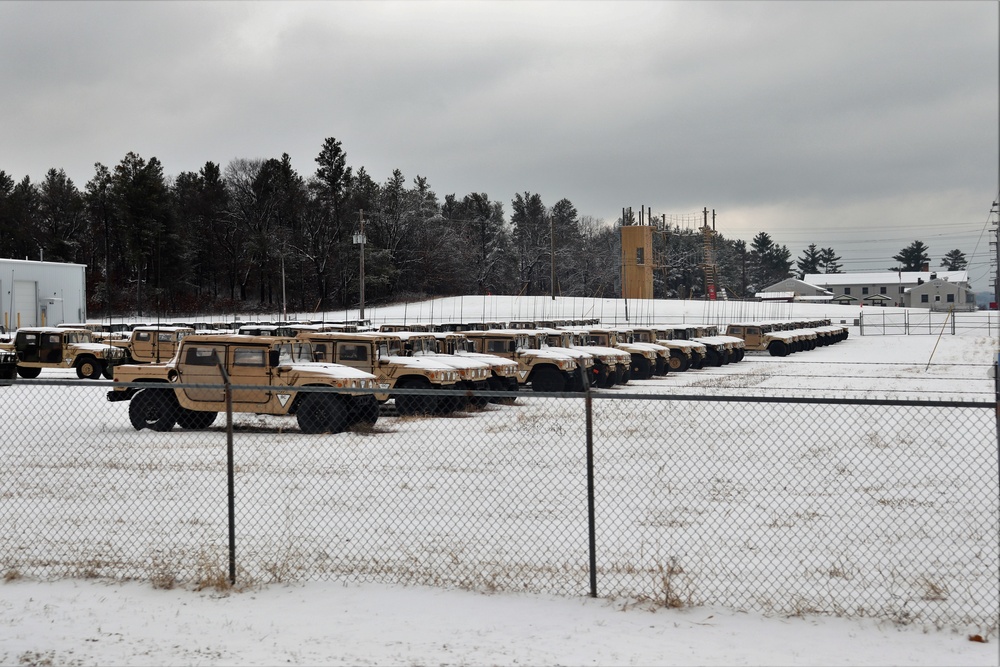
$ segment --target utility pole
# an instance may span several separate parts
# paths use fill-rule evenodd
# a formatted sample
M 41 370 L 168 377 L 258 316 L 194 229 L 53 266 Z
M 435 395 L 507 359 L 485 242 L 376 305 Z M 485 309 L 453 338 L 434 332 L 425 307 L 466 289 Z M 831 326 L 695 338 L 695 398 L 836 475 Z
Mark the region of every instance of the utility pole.
M 551 299 L 555 300 L 556 281 L 555 258 L 554 222 L 551 213 L 549 214 L 550 230 L 550 289 Z
M 359 209 L 359 216 L 360 225 L 359 232 L 353 236 L 353 242 L 360 246 L 359 264 L 360 282 L 360 286 L 359 291 L 360 295 L 359 324 L 364 320 L 365 296 L 365 280 L 364 265 L 365 245 L 366 241 L 364 231 L 364 226 L 363 209 Z

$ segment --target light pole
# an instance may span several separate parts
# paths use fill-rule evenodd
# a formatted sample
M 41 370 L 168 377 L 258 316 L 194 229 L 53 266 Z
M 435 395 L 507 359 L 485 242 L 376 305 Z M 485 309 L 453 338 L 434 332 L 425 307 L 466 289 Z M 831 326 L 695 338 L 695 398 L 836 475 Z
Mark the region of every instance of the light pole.
M 359 323 L 364 320 L 365 296 L 364 290 L 365 284 L 364 265 L 365 245 L 366 241 L 364 231 L 364 227 L 363 208 L 359 212 L 359 218 L 360 222 L 359 233 L 353 235 L 353 243 L 360 246 L 359 264 L 360 282 L 360 286 L 359 290 L 360 294 Z

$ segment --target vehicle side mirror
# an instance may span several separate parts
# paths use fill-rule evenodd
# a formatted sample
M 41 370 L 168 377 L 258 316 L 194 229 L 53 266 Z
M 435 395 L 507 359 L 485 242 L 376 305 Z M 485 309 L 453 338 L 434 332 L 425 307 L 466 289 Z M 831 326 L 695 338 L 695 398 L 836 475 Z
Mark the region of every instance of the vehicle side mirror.
M 270 367 L 275 367 L 279 365 L 280 358 L 280 354 L 279 350 L 273 349 L 268 351 L 268 362 Z

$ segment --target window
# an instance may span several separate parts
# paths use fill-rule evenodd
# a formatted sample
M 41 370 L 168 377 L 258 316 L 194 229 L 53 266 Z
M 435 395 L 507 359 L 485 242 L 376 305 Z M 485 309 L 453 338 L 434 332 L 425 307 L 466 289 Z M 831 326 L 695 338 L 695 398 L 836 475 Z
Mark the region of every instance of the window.
M 884 294 L 883 295 L 887 294 L 887 287 L 885 286 L 881 286 L 880 289 L 880 294 Z
M 644 248 L 639 246 L 636 250 L 636 265 L 644 265 Z
M 899 294 L 903 294 L 905 290 L 906 289 L 902 286 L 899 286 L 898 291 L 899 289 Z
M 139 331 L 135 333 L 135 337 L 136 341 L 144 342 L 148 342 L 150 340 L 151 336 L 150 332 L 146 331 Z
M 926 293 L 919 296 L 921 296 L 921 303 L 928 303 L 929 301 L 929 297 Z
M 367 361 L 368 357 L 368 347 L 366 344 L 340 343 L 337 348 L 338 352 L 338 359 L 348 361 Z
M 936 294 L 935 297 L 935 302 L 940 302 L 941 298 L 942 297 L 938 294 Z
M 869 288 L 866 286 L 862 288 L 862 294 L 865 295 L 869 294 Z
M 946 301 L 949 303 L 953 303 L 955 299 L 954 298 L 955 294 L 947 294 L 946 297 Z
M 170 342 L 172 337 L 170 332 L 159 332 L 157 338 L 159 342 Z
M 255 367 L 265 367 L 265 349 L 261 348 L 238 348 L 234 351 L 233 362 L 234 366 Z
M 845 287 L 844 290 L 844 294 L 847 295 L 851 295 L 851 288 L 849 287 Z
M 507 351 L 506 341 L 502 340 L 491 339 L 487 341 L 487 352 L 492 353 L 503 353 Z

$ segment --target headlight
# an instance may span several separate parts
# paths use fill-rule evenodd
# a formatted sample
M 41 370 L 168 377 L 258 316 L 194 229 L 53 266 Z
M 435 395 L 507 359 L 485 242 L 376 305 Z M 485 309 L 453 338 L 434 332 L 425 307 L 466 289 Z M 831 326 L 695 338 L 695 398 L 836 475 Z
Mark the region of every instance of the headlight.
M 557 362 L 558 367 L 562 370 L 573 370 L 576 364 L 570 360 L 561 360 Z

